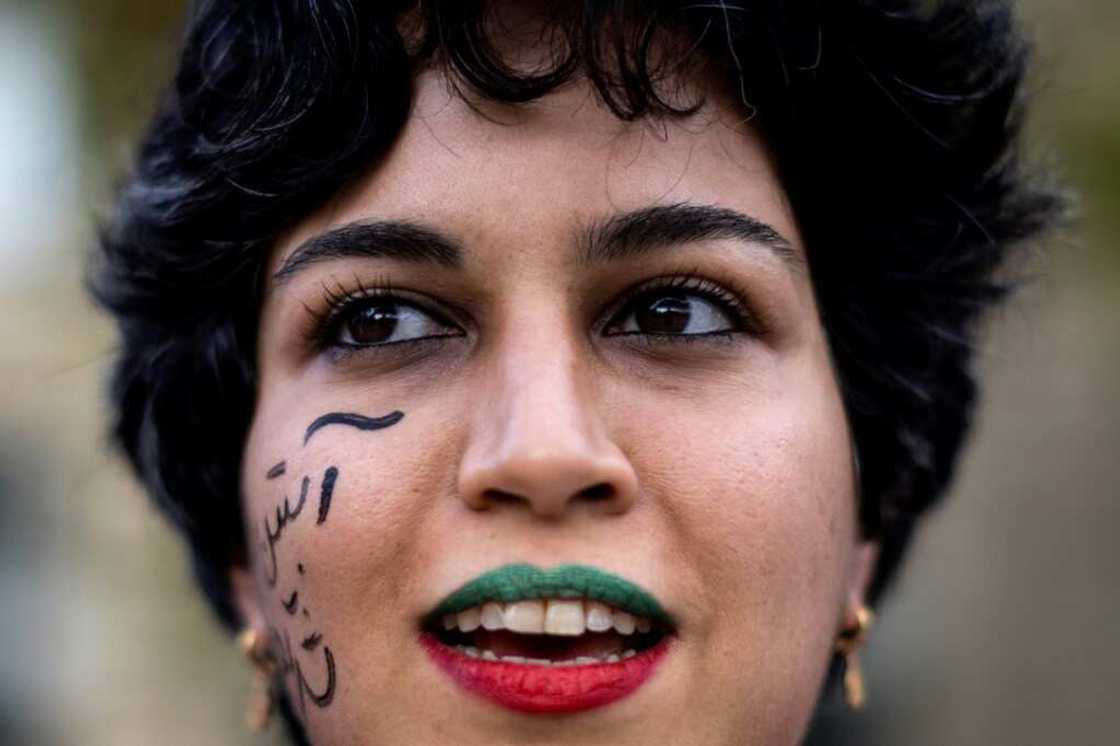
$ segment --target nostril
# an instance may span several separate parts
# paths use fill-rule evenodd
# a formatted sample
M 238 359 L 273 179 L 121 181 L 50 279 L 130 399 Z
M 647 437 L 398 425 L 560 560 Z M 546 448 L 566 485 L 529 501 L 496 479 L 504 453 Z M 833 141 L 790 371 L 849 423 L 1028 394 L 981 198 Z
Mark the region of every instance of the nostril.
M 603 502 L 612 499 L 616 493 L 615 487 L 606 481 L 582 489 L 576 494 L 574 499 L 590 502 Z M 502 490 L 492 488 L 484 491 L 482 495 L 484 501 L 492 505 L 510 504 L 523 501 L 533 502 L 517 494 Z
M 496 489 L 488 489 L 482 494 L 486 501 L 498 504 L 503 504 L 516 502 L 521 499 L 515 494 Z
M 584 489 L 579 493 L 579 497 L 589 501 L 596 502 L 607 500 L 613 497 L 615 493 L 615 488 L 609 483 L 603 482 Z

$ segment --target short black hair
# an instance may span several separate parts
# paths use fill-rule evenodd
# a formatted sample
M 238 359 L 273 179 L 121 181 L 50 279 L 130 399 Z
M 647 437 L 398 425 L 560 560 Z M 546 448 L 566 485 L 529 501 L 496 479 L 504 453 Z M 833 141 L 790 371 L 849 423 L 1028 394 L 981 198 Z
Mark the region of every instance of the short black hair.
M 222 620 L 237 624 L 226 572 L 246 557 L 239 494 L 240 465 L 255 401 L 255 354 L 263 265 L 278 235 L 372 167 L 389 151 L 409 116 L 416 71 L 438 65 L 466 96 L 526 105 L 579 77 L 590 80 L 602 101 L 622 120 L 686 116 L 698 104 L 668 93 L 692 70 L 735 100 L 771 149 L 806 243 L 811 276 L 861 466 L 860 520 L 864 533 L 883 544 L 870 595 L 877 600 L 895 573 L 918 519 L 946 492 L 978 396 L 973 364 L 978 319 L 1010 289 L 1002 270 L 1017 248 L 1044 231 L 1063 213 L 1062 193 L 1021 159 L 1024 86 L 1030 52 L 1007 1 L 993 0 L 732 0 L 705 3 L 608 0 L 555 6 L 533 31 L 549 55 L 529 71 L 503 58 L 495 39 L 513 31 L 500 20 L 502 4 L 478 0 L 370 3 L 353 0 L 198 1 L 190 13 L 175 78 L 162 97 L 98 243 L 91 269 L 91 292 L 118 321 L 122 341 L 111 384 L 115 437 L 153 498 L 190 542 L 196 576 Z

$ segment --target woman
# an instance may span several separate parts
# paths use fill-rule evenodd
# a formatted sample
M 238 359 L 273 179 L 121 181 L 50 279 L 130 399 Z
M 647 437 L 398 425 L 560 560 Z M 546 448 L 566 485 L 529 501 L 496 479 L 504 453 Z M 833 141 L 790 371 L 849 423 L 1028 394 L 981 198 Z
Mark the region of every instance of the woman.
M 549 743 L 798 744 L 832 668 L 853 707 L 864 698 L 857 651 L 921 514 L 945 492 L 977 391 L 969 369 L 977 319 L 1005 290 L 996 277 L 1011 249 L 1045 229 L 1059 207 L 1052 190 L 1027 177 L 1016 156 L 1025 50 L 1004 2 L 585 3 L 583 7 L 515 4 L 201 3 L 192 15 L 175 80 L 159 107 L 102 241 L 94 292 L 119 321 L 124 339 L 113 388 L 117 438 L 155 499 L 189 540 L 200 585 L 260 673 L 256 720 L 279 703 L 295 740 L 324 744 Z

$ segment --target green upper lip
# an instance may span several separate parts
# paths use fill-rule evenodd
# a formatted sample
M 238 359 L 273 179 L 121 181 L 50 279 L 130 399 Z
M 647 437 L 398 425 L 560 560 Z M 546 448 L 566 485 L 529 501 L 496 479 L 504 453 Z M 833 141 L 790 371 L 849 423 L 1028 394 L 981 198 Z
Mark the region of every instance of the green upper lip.
M 549 598 L 582 598 L 599 601 L 630 613 L 656 620 L 670 628 L 674 627 L 672 618 L 649 592 L 618 576 L 593 567 L 575 564 L 562 565 L 546 571 L 529 564 L 509 564 L 487 572 L 462 586 L 444 598 L 428 616 L 429 622 L 490 601 L 507 603 L 526 599 Z

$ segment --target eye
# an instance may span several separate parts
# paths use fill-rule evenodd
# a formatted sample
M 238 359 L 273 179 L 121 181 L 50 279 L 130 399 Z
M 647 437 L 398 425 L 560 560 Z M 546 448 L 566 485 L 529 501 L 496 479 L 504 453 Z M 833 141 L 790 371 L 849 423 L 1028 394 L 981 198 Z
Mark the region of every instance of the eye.
M 645 297 L 636 302 L 618 330 L 622 335 L 635 333 L 664 335 L 671 334 L 694 335 L 733 330 L 733 326 L 725 314 L 709 301 L 678 291 L 661 291 L 654 295 Z
M 414 304 L 395 297 L 380 297 L 356 301 L 338 311 L 328 330 L 328 343 L 338 347 L 376 347 L 438 337 L 460 336 L 458 330 L 435 315 Z
M 640 291 L 625 304 L 604 331 L 609 335 L 643 335 L 657 337 L 694 337 L 707 335 L 728 334 L 744 330 L 746 313 L 732 294 L 709 281 L 678 278 L 669 284 Z M 683 281 L 699 283 L 692 287 L 682 285 Z

